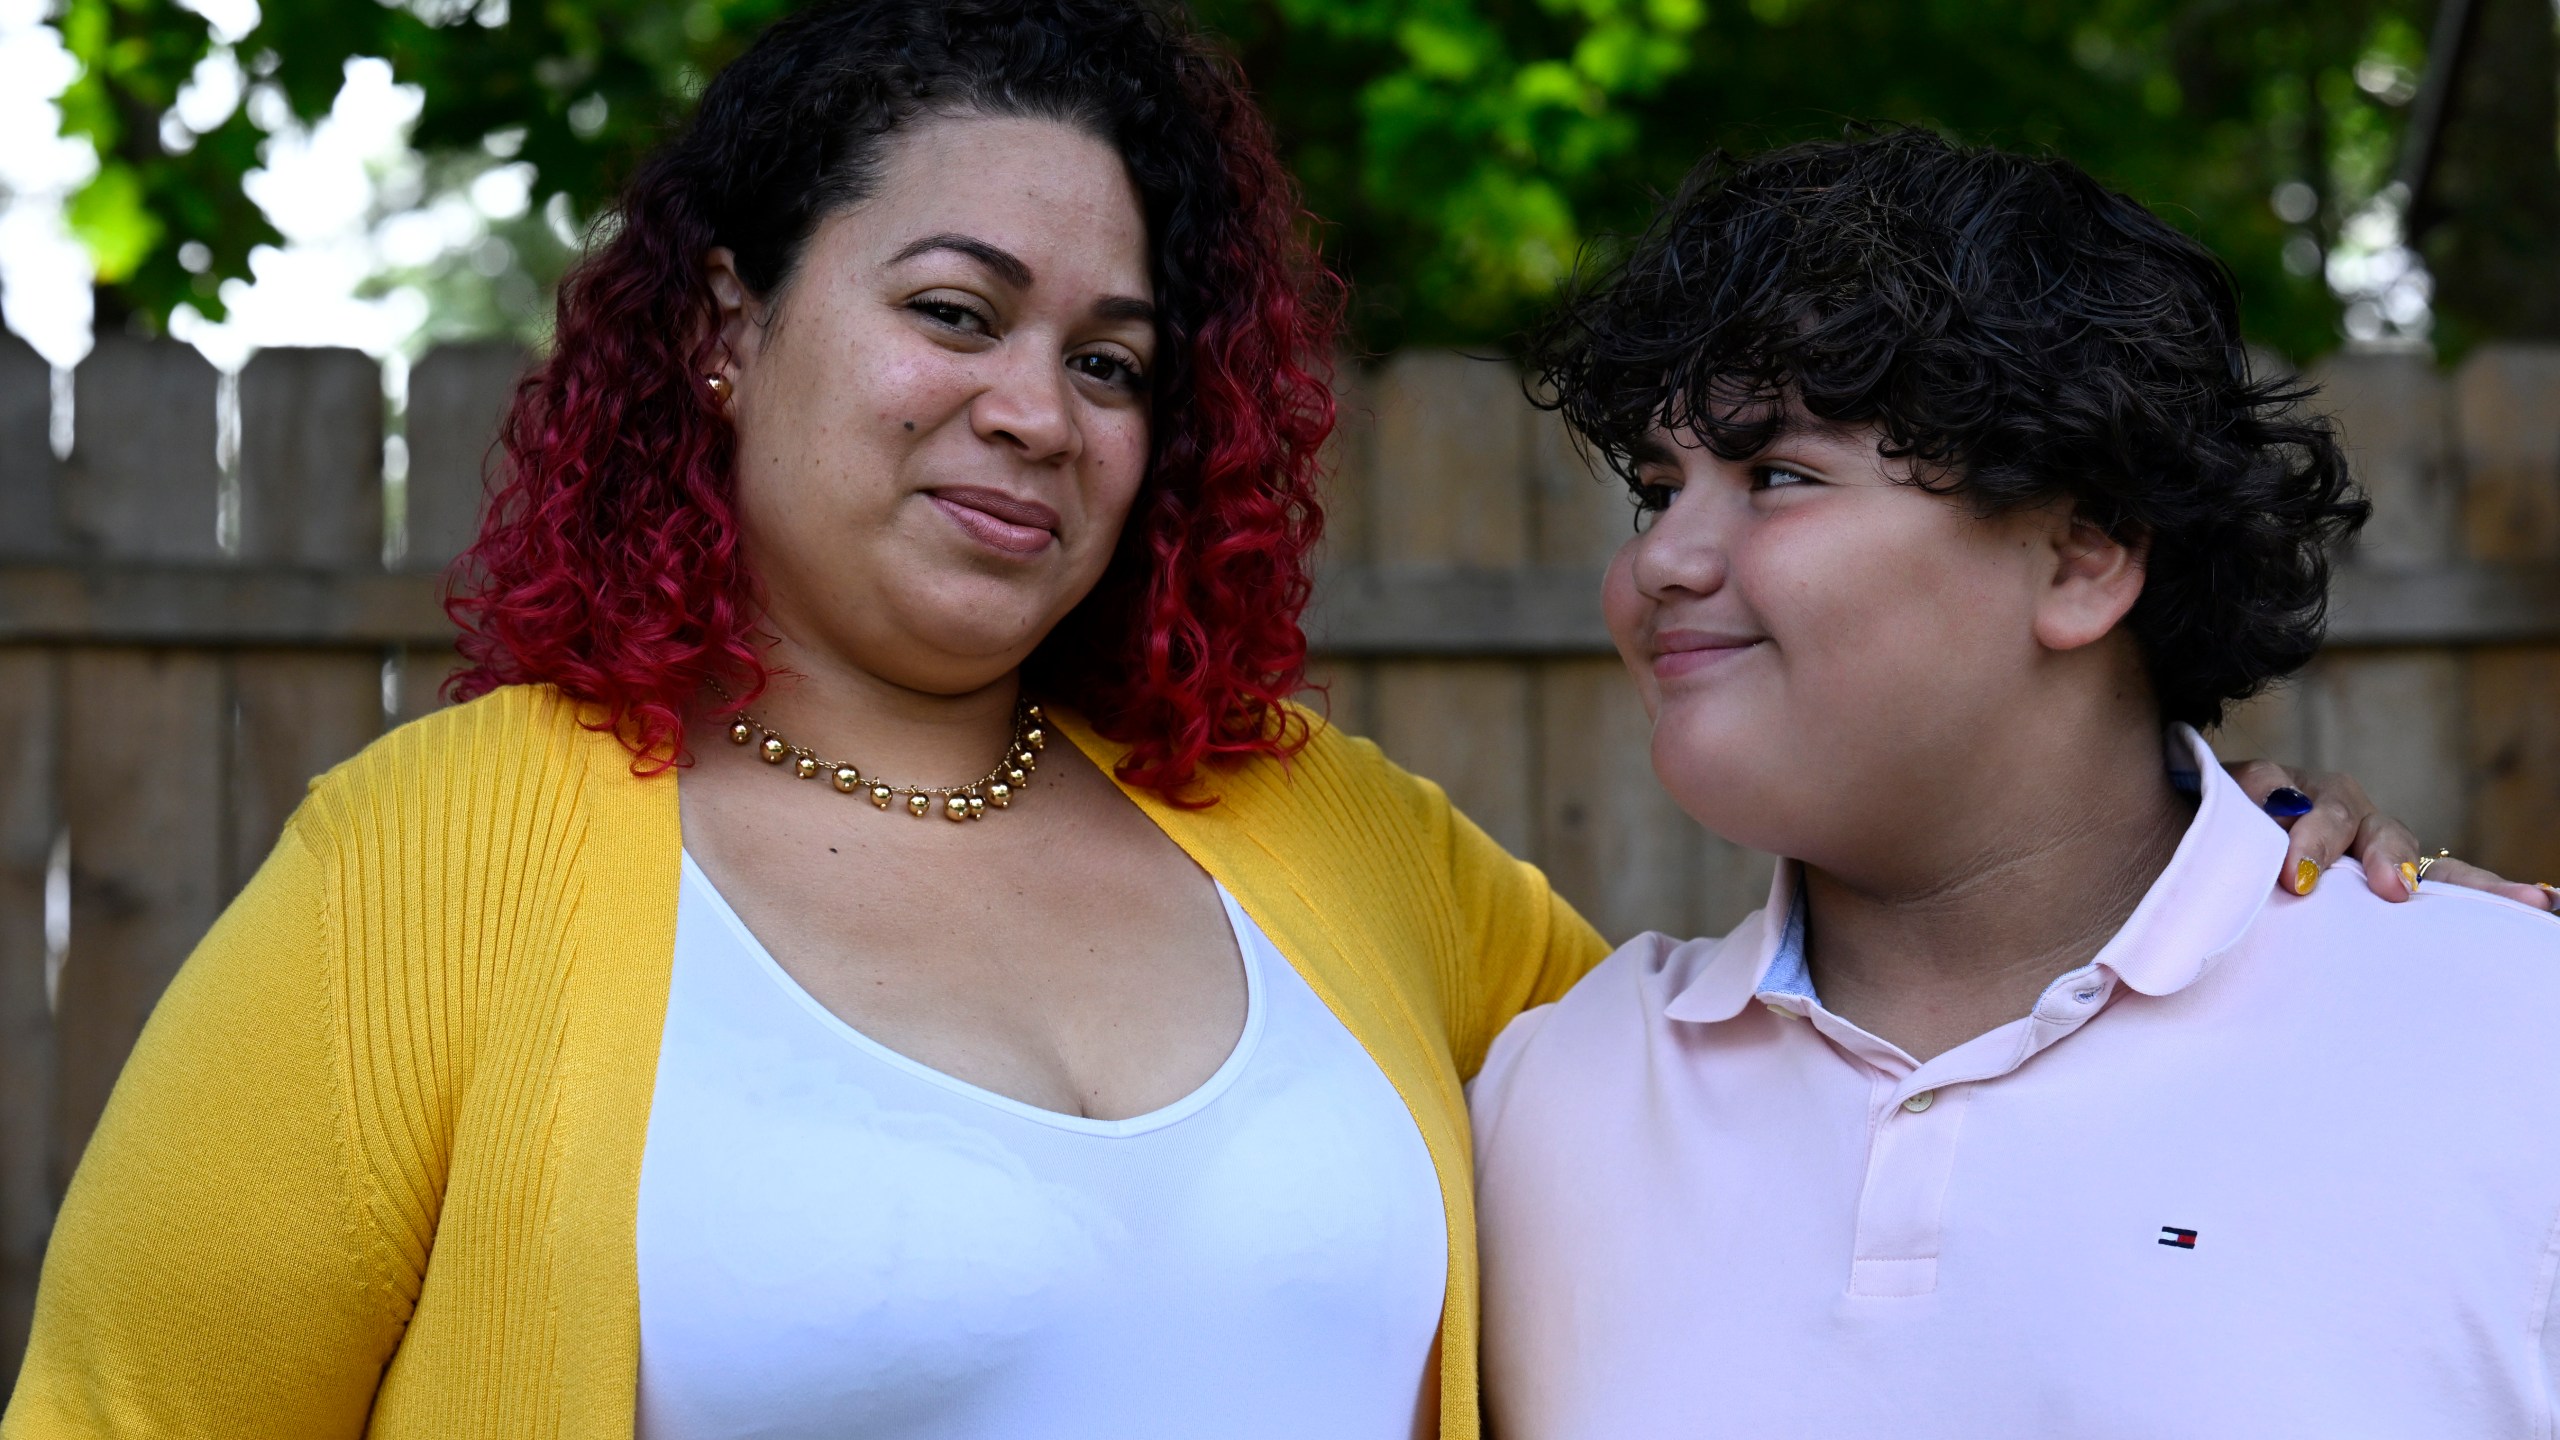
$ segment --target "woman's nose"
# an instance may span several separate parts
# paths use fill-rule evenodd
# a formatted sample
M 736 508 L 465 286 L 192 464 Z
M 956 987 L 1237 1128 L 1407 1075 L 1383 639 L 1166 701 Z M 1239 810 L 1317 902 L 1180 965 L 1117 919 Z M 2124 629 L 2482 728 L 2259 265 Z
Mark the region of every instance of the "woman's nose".
M 1007 345 L 997 355 L 997 375 L 971 406 L 972 424 L 981 438 L 1013 447 L 1025 461 L 1051 463 L 1073 458 L 1081 441 L 1065 366 L 1043 356 L 1046 347 Z

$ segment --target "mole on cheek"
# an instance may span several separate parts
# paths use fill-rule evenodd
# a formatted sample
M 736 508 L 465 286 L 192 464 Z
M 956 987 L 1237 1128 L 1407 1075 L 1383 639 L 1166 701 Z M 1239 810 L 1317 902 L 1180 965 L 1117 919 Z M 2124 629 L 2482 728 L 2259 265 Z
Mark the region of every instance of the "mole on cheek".
M 915 421 L 909 420 L 902 422 L 904 430 L 912 432 L 916 429 Z

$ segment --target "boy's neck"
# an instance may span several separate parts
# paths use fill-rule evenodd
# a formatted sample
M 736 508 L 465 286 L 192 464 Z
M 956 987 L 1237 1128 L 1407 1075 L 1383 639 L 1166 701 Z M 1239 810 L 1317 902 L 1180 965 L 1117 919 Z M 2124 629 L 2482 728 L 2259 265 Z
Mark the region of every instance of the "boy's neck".
M 2122 926 L 2169 862 L 2194 814 L 2194 804 L 2172 787 L 2163 764 L 2159 729 L 2147 718 L 2046 747 L 2043 757 L 2018 755 L 1968 799 L 1962 815 L 1903 818 L 1920 854 L 1906 848 L 1889 879 L 1854 877 L 1813 864 L 1804 866 L 1808 959 L 1824 1007 L 1923 1061 L 2029 1013 L 2046 985 L 2091 960 Z

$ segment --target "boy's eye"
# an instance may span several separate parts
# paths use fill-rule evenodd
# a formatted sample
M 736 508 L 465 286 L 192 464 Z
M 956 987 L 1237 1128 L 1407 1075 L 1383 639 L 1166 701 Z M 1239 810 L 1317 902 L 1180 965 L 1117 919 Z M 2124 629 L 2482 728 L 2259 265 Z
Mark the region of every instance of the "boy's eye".
M 1753 469 L 1754 489 L 1772 489 L 1803 485 L 1820 484 L 1817 479 L 1801 471 L 1785 465 L 1762 465 Z
M 1657 514 L 1666 509 L 1678 493 L 1677 487 L 1667 484 L 1638 481 L 1630 485 L 1636 507 L 1640 514 Z

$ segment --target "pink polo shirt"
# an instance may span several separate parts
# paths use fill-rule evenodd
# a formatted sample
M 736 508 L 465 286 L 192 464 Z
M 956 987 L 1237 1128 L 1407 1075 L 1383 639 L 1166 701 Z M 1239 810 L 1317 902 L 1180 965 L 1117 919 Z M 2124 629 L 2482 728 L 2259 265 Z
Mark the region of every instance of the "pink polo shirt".
M 2273 889 L 2287 840 L 2186 733 L 2204 776 L 2201 808 L 2166 871 L 2095 961 L 2052 982 L 2029 1014 L 1922 1064 L 1821 1007 L 1784 944 L 1798 879 L 1781 864 L 1769 905 L 1721 940 L 1633 940 L 1556 1004 L 1525 1013 L 1500 1037 L 1471 1092 L 1478 1148 L 1488 1413 L 1498 1440 L 1637 1440 L 1648 1436 L 1983 1437 L 2554 1436 L 2554 1276 L 2560 1265 L 2560 922 L 2513 903 L 2445 886 L 2393 906 L 2343 869 L 2303 899 Z

